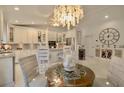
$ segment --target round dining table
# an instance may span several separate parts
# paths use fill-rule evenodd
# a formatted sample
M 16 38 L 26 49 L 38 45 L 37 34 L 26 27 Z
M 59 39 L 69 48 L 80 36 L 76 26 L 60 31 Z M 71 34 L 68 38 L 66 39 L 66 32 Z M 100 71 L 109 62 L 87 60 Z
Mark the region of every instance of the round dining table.
M 59 63 L 54 65 L 50 67 L 49 67 L 45 73 L 45 74 L 47 78 L 48 86 L 51 87 L 87 87 L 92 86 L 95 78 L 95 75 L 93 71 L 89 68 L 80 64 L 76 64 L 75 69 L 74 71 L 68 71 L 64 70 L 63 64 L 61 63 Z

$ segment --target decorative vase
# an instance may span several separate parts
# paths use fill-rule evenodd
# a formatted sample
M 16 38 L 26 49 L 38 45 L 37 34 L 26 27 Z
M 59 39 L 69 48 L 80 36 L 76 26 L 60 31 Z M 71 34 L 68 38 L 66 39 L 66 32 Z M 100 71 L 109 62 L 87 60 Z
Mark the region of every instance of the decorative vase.
M 66 55 L 65 55 L 63 64 L 65 72 L 66 71 L 74 71 L 75 69 L 75 65 L 76 65 L 74 61 L 72 59 L 72 55 L 68 54 Z

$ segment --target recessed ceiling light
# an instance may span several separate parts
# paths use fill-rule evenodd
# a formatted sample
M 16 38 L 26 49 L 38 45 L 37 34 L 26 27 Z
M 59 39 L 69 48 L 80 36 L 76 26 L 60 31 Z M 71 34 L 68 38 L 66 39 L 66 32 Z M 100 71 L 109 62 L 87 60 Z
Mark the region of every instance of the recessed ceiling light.
M 44 22 L 44 24 L 47 24 L 47 22 Z
M 110 17 L 108 16 L 107 14 L 105 17 L 106 19 Z
M 106 85 L 109 85 L 111 83 L 107 82 L 106 81 Z
M 34 24 L 34 22 L 31 23 Z
M 16 11 L 19 11 L 19 7 L 14 7 L 15 12 Z
M 18 23 L 18 20 L 14 21 L 17 23 Z

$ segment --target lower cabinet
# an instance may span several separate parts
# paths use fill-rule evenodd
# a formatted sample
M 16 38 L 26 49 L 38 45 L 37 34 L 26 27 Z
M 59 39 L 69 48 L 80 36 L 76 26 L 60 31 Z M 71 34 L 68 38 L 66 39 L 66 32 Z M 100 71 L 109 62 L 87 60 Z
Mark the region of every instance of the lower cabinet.
M 15 76 L 15 72 L 14 67 L 15 69 L 14 62 L 14 57 L 12 56 L 3 56 L 5 57 L 0 57 L 0 87 L 10 87 L 14 86 Z

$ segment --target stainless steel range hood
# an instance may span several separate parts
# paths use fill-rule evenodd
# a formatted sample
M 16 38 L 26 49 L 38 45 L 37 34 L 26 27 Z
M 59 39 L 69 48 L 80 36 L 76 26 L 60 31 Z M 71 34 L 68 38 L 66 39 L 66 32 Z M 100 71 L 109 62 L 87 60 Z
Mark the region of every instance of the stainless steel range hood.
M 0 8 L 0 43 L 6 43 L 7 39 L 7 21 L 6 23 L 4 14 L 3 9 Z

